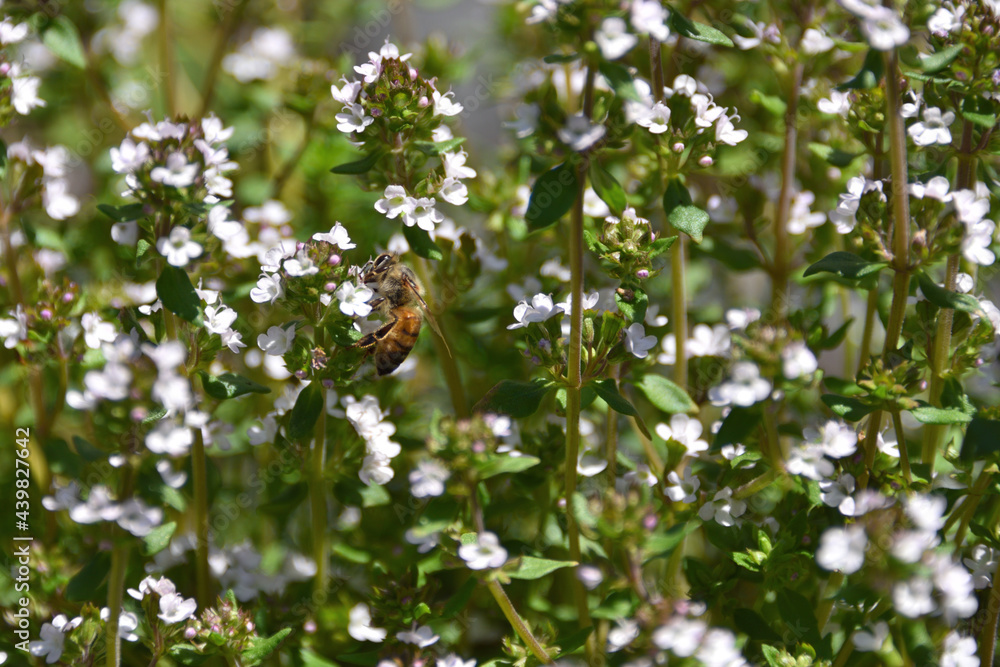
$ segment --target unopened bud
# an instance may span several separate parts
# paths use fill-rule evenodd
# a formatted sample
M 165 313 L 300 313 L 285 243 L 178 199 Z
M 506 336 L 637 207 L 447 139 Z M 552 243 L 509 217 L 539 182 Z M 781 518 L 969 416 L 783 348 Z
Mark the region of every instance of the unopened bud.
M 714 162 L 711 156 L 705 155 L 698 160 L 698 164 L 703 167 L 707 167 L 711 166 Z
M 40 318 L 44 320 L 51 320 L 53 314 L 51 310 L 47 308 L 43 308 L 39 313 Z
M 676 153 L 682 153 L 685 147 L 682 142 L 676 142 L 671 146 L 671 150 Z
M 638 269 L 640 270 L 636 271 L 636 276 L 641 279 L 645 279 L 649 277 L 650 273 L 648 269 Z
M 328 259 L 328 264 L 331 266 L 337 266 L 341 262 L 342 258 L 339 254 L 332 254 Z

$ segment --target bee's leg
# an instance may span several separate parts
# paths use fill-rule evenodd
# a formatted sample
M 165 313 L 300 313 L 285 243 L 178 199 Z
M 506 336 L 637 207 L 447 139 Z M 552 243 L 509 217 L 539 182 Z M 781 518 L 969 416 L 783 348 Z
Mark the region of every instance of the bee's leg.
M 369 348 L 375 345 L 387 336 L 398 321 L 398 316 L 394 315 L 392 321 L 383 325 L 373 332 L 368 334 L 353 345 L 356 347 L 365 348 Z

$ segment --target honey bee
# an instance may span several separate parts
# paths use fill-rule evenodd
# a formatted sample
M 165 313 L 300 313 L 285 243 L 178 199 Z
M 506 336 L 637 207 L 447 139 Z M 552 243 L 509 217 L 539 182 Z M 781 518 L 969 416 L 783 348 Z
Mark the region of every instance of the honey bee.
M 386 323 L 357 342 L 354 346 L 369 350 L 374 356 L 378 376 L 387 375 L 397 369 L 415 346 L 425 315 L 429 324 L 443 341 L 443 336 L 420 294 L 420 288 L 412 270 L 399 262 L 397 254 L 383 253 L 362 268 L 361 277 L 363 282 L 375 286 L 376 298 L 369 303 L 387 319 Z

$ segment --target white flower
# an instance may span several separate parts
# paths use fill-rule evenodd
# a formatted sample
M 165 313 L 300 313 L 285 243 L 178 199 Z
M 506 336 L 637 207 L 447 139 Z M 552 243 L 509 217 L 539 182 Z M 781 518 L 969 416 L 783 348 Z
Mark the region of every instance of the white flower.
M 685 658 L 691 656 L 698 649 L 705 634 L 708 629 L 704 621 L 696 618 L 688 618 L 679 615 L 673 617 L 664 625 L 656 629 L 652 635 L 652 641 L 658 648 L 671 651 L 676 657 Z
M 207 306 L 204 311 L 205 317 L 205 326 L 211 333 L 222 334 L 229 330 L 237 317 L 236 311 L 221 304 L 218 308 L 211 306 Z
M 465 166 L 468 156 L 464 150 L 454 153 L 442 152 L 439 157 L 443 165 L 446 177 L 453 177 L 458 179 L 475 178 L 477 174 L 475 170 L 469 167 Z
M 526 301 L 521 301 L 514 309 L 514 318 L 518 321 L 514 324 L 508 325 L 507 329 L 513 329 L 525 327 L 532 323 L 540 323 L 563 311 L 562 307 L 553 303 L 552 295 L 542 294 L 537 294 L 532 297 L 530 306 Z
M 162 459 L 157 462 L 155 467 L 165 484 L 171 488 L 178 489 L 183 486 L 187 479 L 187 473 L 182 471 L 180 472 L 175 472 L 169 460 Z
M 698 512 L 700 518 L 704 521 L 714 520 L 721 525 L 727 527 L 733 526 L 738 523 L 736 518 L 742 515 L 746 509 L 746 502 L 742 500 L 734 500 L 732 496 L 733 492 L 731 488 L 725 487 L 716 493 L 713 499 L 703 505 Z
M 993 575 L 995 574 L 1000 556 L 996 550 L 984 544 L 979 544 L 974 547 L 972 553 L 972 558 L 963 558 L 963 563 L 970 568 L 975 588 L 980 589 L 988 588 L 991 584 Z
M 29 27 L 27 23 L 15 24 L 8 18 L 4 18 L 0 25 L 0 44 L 8 45 L 17 43 L 21 41 L 27 36 Z
M 818 369 L 818 362 L 815 356 L 803 341 L 795 341 L 786 345 L 781 351 L 783 375 L 790 379 L 797 379 L 804 376 L 810 375 Z
M 302 277 L 318 274 L 319 268 L 309 255 L 307 247 L 302 247 L 293 257 L 285 260 L 282 265 L 283 270 L 291 277 Z
M 53 619 L 52 623 L 44 623 L 40 631 L 41 640 L 31 641 L 28 648 L 31 655 L 38 657 L 46 657 L 46 664 L 54 664 L 61 656 L 64 648 L 65 634 L 71 628 L 65 628 L 68 624 L 65 616 L 60 614 Z
M 941 529 L 945 523 L 944 517 L 948 501 L 942 496 L 927 494 L 914 494 L 906 498 L 905 507 L 908 518 L 922 531 L 935 532 Z
M 458 552 L 458 556 L 464 560 L 470 569 L 477 570 L 501 567 L 506 562 L 508 553 L 500 544 L 498 537 L 493 533 L 488 531 L 477 534 L 474 542 L 460 546 Z
M 417 546 L 417 551 L 422 554 L 430 551 L 440 543 L 440 532 L 435 532 L 427 533 L 421 529 L 409 528 L 404 535 L 404 539 L 409 543 Z
M 745 140 L 748 136 L 747 130 L 737 130 L 734 124 L 734 120 L 738 121 L 741 118 L 737 115 L 729 116 L 723 113 L 720 117 L 716 125 L 716 141 L 732 146 L 734 146 Z
M 787 227 L 790 234 L 803 234 L 807 229 L 818 227 L 826 221 L 826 216 L 820 212 L 813 213 L 810 209 L 815 200 L 815 195 L 810 191 L 800 191 L 792 199 Z
M 343 250 L 348 250 L 356 248 L 356 244 L 352 242 L 349 234 L 346 229 L 340 222 L 336 222 L 329 232 L 323 233 L 316 233 L 311 237 L 315 240 L 328 243 L 337 247 Z
M 843 473 L 835 480 L 821 480 L 819 484 L 821 501 L 826 505 L 837 508 L 843 516 L 854 516 L 855 510 L 855 502 L 852 495 L 855 489 L 855 479 L 850 473 Z
M 963 4 L 956 7 L 952 6 L 946 7 L 939 7 L 928 20 L 927 25 L 928 31 L 937 36 L 943 36 L 961 29 L 966 8 Z
M 12 65 L 9 74 L 11 81 L 11 102 L 16 112 L 22 115 L 28 115 L 33 108 L 46 106 L 46 102 L 37 95 L 41 82 L 38 77 L 16 75 L 17 67 Z
M 593 122 L 586 116 L 581 113 L 569 117 L 564 127 L 560 128 L 557 133 L 560 139 L 573 150 L 578 152 L 585 151 L 590 148 L 605 135 L 606 130 L 603 124 Z
M 846 234 L 853 230 L 856 223 L 856 214 L 859 207 L 861 197 L 866 193 L 877 190 L 881 200 L 885 202 L 885 196 L 882 192 L 882 181 L 869 181 L 862 176 L 850 178 L 847 184 L 847 193 L 841 194 L 836 209 L 828 214 L 829 219 L 835 226 L 839 233 Z
M 834 468 L 832 462 L 825 458 L 822 447 L 815 445 L 804 444 L 791 450 L 786 463 L 786 468 L 789 473 L 803 476 L 816 481 L 822 480 L 833 474 Z
M 804 437 L 808 443 L 818 445 L 827 456 L 835 459 L 853 455 L 856 450 L 858 440 L 857 435 L 853 429 L 845 423 L 831 420 L 819 428 L 807 427 L 804 431 Z
M 274 275 L 262 274 L 257 283 L 255 288 L 251 289 L 250 296 L 255 303 L 269 303 L 273 304 L 276 300 L 282 297 L 284 293 L 280 276 L 276 274 Z
M 259 334 L 257 338 L 257 344 L 259 348 L 269 355 L 274 356 L 281 356 L 290 350 L 295 337 L 295 325 L 293 324 L 286 329 L 279 326 L 270 326 L 266 333 Z
M 360 104 L 355 103 L 349 106 L 344 106 L 344 111 L 335 115 L 335 120 L 338 122 L 337 129 L 343 133 L 363 132 L 368 126 L 374 122 L 374 118 L 367 115 L 364 107 Z
M 360 81 L 349 81 L 344 80 L 344 85 L 339 89 L 335 84 L 331 86 L 331 92 L 334 99 L 345 106 L 352 106 L 355 102 L 359 93 L 363 87 Z
M 436 664 L 440 667 L 476 667 L 476 659 L 471 659 L 466 661 L 456 654 L 453 653 L 437 659 Z
M 340 303 L 339 306 L 341 312 L 350 317 L 366 317 L 372 312 L 372 308 L 367 302 L 374 296 L 374 292 L 369 288 L 365 286 L 359 286 L 350 281 L 346 281 L 336 290 L 335 295 Z
M 359 603 L 352 608 L 349 613 L 349 622 L 348 631 L 351 637 L 359 641 L 382 642 L 386 638 L 387 630 L 375 627 L 371 625 L 371 618 L 369 606 L 363 603 Z
M 671 115 L 671 109 L 661 102 L 656 102 L 648 112 L 636 120 L 637 124 L 648 129 L 653 134 L 661 134 L 665 132 L 669 129 L 669 122 Z
M 168 625 L 184 621 L 193 617 L 197 608 L 197 604 L 194 598 L 184 599 L 179 593 L 169 593 L 160 597 L 159 604 L 160 612 L 157 616 L 161 619 Z
M 963 637 L 958 632 L 953 630 L 945 637 L 940 662 L 940 667 L 980 667 L 980 660 L 977 654 L 978 649 L 976 640 L 972 637 Z
M 884 644 L 889 635 L 889 629 L 888 624 L 884 621 L 879 621 L 871 628 L 871 632 L 857 630 L 853 636 L 853 642 L 856 650 L 863 652 L 879 652 Z
M 180 152 L 174 152 L 167 156 L 165 166 L 154 167 L 150 172 L 150 179 L 168 186 L 179 188 L 187 187 L 193 184 L 199 172 L 199 165 L 195 163 L 189 163 L 185 155 Z
M 955 112 L 949 111 L 943 113 L 937 106 L 923 109 L 922 120 L 915 123 L 908 128 L 907 132 L 917 146 L 928 146 L 936 144 L 951 144 L 952 136 L 949 127 L 955 119 Z
M 188 228 L 181 226 L 174 226 L 167 237 L 160 237 L 156 244 L 157 249 L 166 259 L 169 264 L 176 267 L 184 267 L 192 260 L 200 256 L 203 250 L 200 244 L 191 240 L 191 234 Z
M 861 17 L 861 28 L 872 48 L 881 51 L 888 51 L 904 44 L 909 40 L 910 32 L 897 13 L 889 7 L 873 6 Z
M 148 507 L 141 499 L 132 498 L 120 505 L 120 513 L 117 519 L 119 526 L 137 537 L 144 537 L 150 534 L 152 530 L 162 523 L 163 510 L 157 507 Z
M 434 497 L 441 496 L 446 488 L 444 483 L 450 476 L 450 472 L 446 467 L 436 460 L 423 460 L 417 463 L 417 467 L 408 475 L 411 486 L 411 494 L 416 498 Z
M 915 577 L 909 580 L 897 582 L 893 588 L 893 602 L 897 612 L 909 618 L 915 618 L 933 612 L 936 606 L 932 597 L 933 589 L 932 583 L 927 579 Z
M 416 645 L 420 648 L 424 648 L 432 645 L 439 640 L 439 636 L 433 633 L 433 631 L 429 626 L 421 625 L 414 630 L 397 632 L 396 637 L 399 641 Z
M 437 192 L 438 196 L 445 201 L 454 205 L 464 205 L 468 200 L 468 190 L 467 186 L 457 179 L 448 176 L 442 183 Z
M 707 441 L 701 439 L 703 428 L 701 422 L 684 414 L 676 414 L 671 417 L 670 424 L 660 423 L 655 428 L 655 433 L 666 441 L 674 440 L 685 447 L 687 456 L 693 456 L 703 451 L 707 451 L 709 447 Z
M 618 17 L 605 18 L 594 36 L 594 40 L 601 50 L 603 57 L 607 60 L 615 60 L 623 56 L 637 44 L 638 39 L 628 32 L 625 20 Z
M 736 637 L 731 631 L 723 628 L 711 628 L 705 634 L 696 652 L 695 657 L 704 667 L 743 667 L 747 664 L 736 645 Z
M 809 28 L 803 34 L 800 43 L 801 50 L 807 55 L 815 55 L 827 52 L 834 47 L 834 41 L 823 33 L 821 29 Z
M 659 41 L 663 42 L 668 39 L 670 32 L 666 24 L 668 13 L 659 0 L 633 0 L 631 4 L 631 13 L 630 20 L 633 28 L 640 34 L 647 34 Z
M 914 182 L 909 185 L 909 195 L 918 199 L 929 198 L 946 203 L 951 201 L 954 198 L 950 192 L 950 184 L 947 178 L 942 176 L 937 176 L 932 178 L 926 183 Z
M 122 611 L 119 616 L 119 622 L 118 633 L 119 637 L 127 641 L 133 642 L 138 641 L 139 637 L 134 631 L 138 626 L 138 617 L 133 612 Z M 107 622 L 110 617 L 110 609 L 105 607 L 100 610 L 100 616 L 101 620 Z
M 823 98 L 817 101 L 817 106 L 818 110 L 824 113 L 835 115 L 846 116 L 850 110 L 850 93 L 835 90 L 831 90 L 828 98 Z
M 584 477 L 593 477 L 601 473 L 607 468 L 608 462 L 604 457 L 598 456 L 591 454 L 590 448 L 584 448 L 579 453 L 577 465 L 577 470 L 578 474 Z
M 442 94 L 435 90 L 432 93 L 435 116 L 442 116 L 451 117 L 462 113 L 464 108 L 461 104 L 454 102 L 449 98 L 454 96 L 453 92 L 449 92 Z
M 435 209 L 435 200 L 431 198 L 410 198 L 410 211 L 403 211 L 403 221 L 405 225 L 411 227 L 415 225 L 422 229 L 429 232 L 434 230 L 436 224 L 441 223 L 444 219 L 444 215 Z
M 114 325 L 101 319 L 98 313 L 85 313 L 81 318 L 81 324 L 84 334 L 85 342 L 88 348 L 93 349 L 100 349 L 102 342 L 112 342 L 116 339 L 117 335 Z
M 733 365 L 730 379 L 709 390 L 709 398 L 713 405 L 719 406 L 734 405 L 744 407 L 749 407 L 755 403 L 766 399 L 771 394 L 772 386 L 768 380 L 761 378 L 759 368 L 753 362 L 741 361 Z
M 151 452 L 171 456 L 184 456 L 189 452 L 193 442 L 193 435 L 190 429 L 184 426 L 167 422 L 161 422 L 156 428 L 148 433 L 145 438 L 145 445 Z
M 137 144 L 129 137 L 125 137 L 119 147 L 110 149 L 110 154 L 112 161 L 112 168 L 117 174 L 130 173 L 141 167 L 146 163 L 150 156 L 150 152 L 148 147 L 143 141 Z
M 689 357 L 704 357 L 708 356 L 719 357 L 728 357 L 731 344 L 731 339 L 729 327 L 723 324 L 717 324 L 711 327 L 705 324 L 697 324 L 692 331 L 692 335 L 687 344 L 687 353 Z
M 864 563 L 868 539 L 863 527 L 855 524 L 843 528 L 835 527 L 827 529 L 820 538 L 820 544 L 816 554 L 816 563 L 825 570 L 832 571 L 838 570 L 847 575 L 859 571 Z
M 637 621 L 630 619 L 617 619 L 614 627 L 609 630 L 607 636 L 607 652 L 612 653 L 617 652 L 627 647 L 638 637 L 640 629 Z
M 700 479 L 691 473 L 690 465 L 685 467 L 683 479 L 678 475 L 676 471 L 671 471 L 666 478 L 672 484 L 666 488 L 666 494 L 672 501 L 676 502 L 693 503 L 697 498 L 697 492 L 700 487 Z
M 517 138 L 524 138 L 533 134 L 537 127 L 538 121 L 540 114 L 540 107 L 536 104 L 519 104 L 515 110 L 515 116 L 518 120 L 505 122 L 503 127 L 513 130 Z
M 390 185 L 385 188 L 383 197 L 375 203 L 374 208 L 391 220 L 402 214 L 412 213 L 414 200 L 408 196 L 403 186 L 399 185 Z
M 648 351 L 655 347 L 657 343 L 657 337 L 652 335 L 646 337 L 644 327 L 641 323 L 634 323 L 626 329 L 624 345 L 627 351 L 640 359 L 645 359 L 648 355 Z
M 992 243 L 996 227 L 995 222 L 988 220 L 982 220 L 969 224 L 965 224 L 965 233 L 962 239 L 961 246 L 963 255 L 970 263 L 985 266 L 990 266 L 995 262 L 996 256 L 989 248 Z

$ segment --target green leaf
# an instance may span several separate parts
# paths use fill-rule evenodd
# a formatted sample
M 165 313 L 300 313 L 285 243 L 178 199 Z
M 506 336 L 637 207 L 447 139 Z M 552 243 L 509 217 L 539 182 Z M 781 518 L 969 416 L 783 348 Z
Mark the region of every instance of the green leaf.
M 668 220 L 673 227 L 689 235 L 695 243 L 701 243 L 703 238 L 703 232 L 710 219 L 708 213 L 696 206 L 690 205 L 681 205 L 674 208 L 668 215 Z
M 992 129 L 997 121 L 997 116 L 994 114 L 986 114 L 977 112 L 967 111 L 963 109 L 961 112 L 962 118 L 985 129 Z
M 858 157 L 863 153 L 849 153 L 824 144 L 814 142 L 810 142 L 808 145 L 810 152 L 834 166 L 841 168 L 847 167 Z
M 620 215 L 627 206 L 627 199 L 624 190 L 612 174 L 595 161 L 591 163 L 590 173 L 592 185 L 596 193 L 608 206 L 615 215 Z
M 632 75 L 626 67 L 620 64 L 607 61 L 602 61 L 598 67 L 600 72 L 608 82 L 618 96 L 624 99 L 638 102 L 642 101 L 635 87 Z
M 150 242 L 145 239 L 138 239 L 136 246 L 135 267 L 140 267 L 144 259 L 148 259 L 147 255 L 153 246 Z
M 777 604 L 780 615 L 795 639 L 809 643 L 818 650 L 821 644 L 821 639 L 817 625 L 814 606 L 806 597 L 796 591 L 787 588 L 783 588 L 777 591 Z
M 663 376 L 654 374 L 645 374 L 636 386 L 656 408 L 668 414 L 687 413 L 698 413 L 698 407 L 683 388 Z
M 767 95 L 757 90 L 753 90 L 750 95 L 751 101 L 760 105 L 771 114 L 783 118 L 787 110 L 787 104 L 785 100 L 777 96 Z
M 781 642 L 781 638 L 769 625 L 765 619 L 752 609 L 744 608 L 734 610 L 733 617 L 735 627 L 743 633 L 747 635 L 752 640 L 777 643 Z
M 837 86 L 837 90 L 862 89 L 870 89 L 876 87 L 881 80 L 884 72 L 884 65 L 881 52 L 875 49 L 870 49 L 866 56 L 861 69 L 856 76 L 849 81 Z
M 148 556 L 152 556 L 160 552 L 168 546 L 177 526 L 176 522 L 169 522 L 154 529 L 142 539 L 143 543 L 143 555 Z
M 647 539 L 643 547 L 644 564 L 654 559 L 669 557 L 688 534 L 696 530 L 703 524 L 696 518 L 685 522 L 674 524 L 662 534 L 654 535 Z
M 754 430 L 762 419 L 762 407 L 758 404 L 750 407 L 735 406 L 725 418 L 712 443 L 711 451 L 715 452 L 725 445 L 743 442 Z
M 365 667 L 369 667 L 377 663 L 382 652 L 380 649 L 349 654 L 336 655 L 338 661 L 360 666 Z
M 927 74 L 932 74 L 941 71 L 950 65 L 961 53 L 965 46 L 962 42 L 941 50 L 935 53 L 920 57 L 919 62 L 919 67 L 921 71 Z
M 910 410 L 909 411 L 916 420 L 924 424 L 939 425 L 964 424 L 972 421 L 972 417 L 960 409 L 950 408 L 939 408 L 928 405 L 924 405 Z
M 821 399 L 834 413 L 848 421 L 856 422 L 874 410 L 874 407 L 865 404 L 855 398 L 846 397 L 833 394 L 823 394 Z
M 807 277 L 823 272 L 831 273 L 849 280 L 859 280 L 867 276 L 880 271 L 889 265 L 885 262 L 870 262 L 852 253 L 844 251 L 836 251 L 826 256 L 806 269 L 803 276 Z
M 475 406 L 474 412 L 488 412 L 505 414 L 515 418 L 521 418 L 528 417 L 536 411 L 544 397 L 554 385 L 550 380 L 536 379 L 530 382 L 522 382 L 510 380 L 503 380 L 493 387 L 487 393 Z
M 665 215 L 669 215 L 676 207 L 686 205 L 692 205 L 692 200 L 688 191 L 679 178 L 674 177 L 668 183 L 662 200 Z
M 51 52 L 64 61 L 80 69 L 86 69 L 86 55 L 77 28 L 67 16 L 61 15 L 54 18 L 44 29 L 42 35 L 42 42 Z
M 924 272 L 918 272 L 919 287 L 929 302 L 939 307 L 972 313 L 980 313 L 980 308 L 978 300 L 969 294 L 961 294 L 946 289 L 938 285 Z
M 431 260 L 438 261 L 442 260 L 444 256 L 442 251 L 431 238 L 428 232 L 416 226 L 403 226 L 403 233 L 411 249 L 419 256 Z
M 301 661 L 302 667 L 338 667 L 338 665 L 331 661 L 327 660 L 311 650 L 306 648 L 302 648 L 299 654 Z
M 463 137 L 456 137 L 454 138 L 438 142 L 420 141 L 413 142 L 414 147 L 426 154 L 430 156 L 436 156 L 442 153 L 449 153 L 460 147 L 465 140 Z
M 144 204 L 129 204 L 117 207 L 104 204 L 99 204 L 96 208 L 108 217 L 117 222 L 126 222 L 135 220 L 144 217 Z
M 627 287 L 623 284 L 622 288 L 626 290 L 626 295 L 631 294 L 630 298 L 623 296 L 620 292 L 616 290 L 615 295 L 615 301 L 617 306 L 624 317 L 631 322 L 643 322 L 648 305 L 648 296 L 645 291 L 637 287 Z
M 578 181 L 575 167 L 568 163 L 563 163 L 540 175 L 533 186 L 525 219 L 531 232 L 550 227 L 571 209 L 577 193 Z
M 641 432 L 648 438 L 652 437 L 648 429 L 644 423 L 635 407 L 626 399 L 620 393 L 613 379 L 608 378 L 606 379 L 593 381 L 587 385 L 593 387 L 597 394 L 601 398 L 615 411 L 625 415 L 634 417 Z
M 594 631 L 594 627 L 590 626 L 575 631 L 565 636 L 559 638 L 558 645 L 560 651 L 559 655 L 560 657 L 572 654 L 582 648 L 586 643 L 590 636 Z M 480 667 L 489 667 L 487 664 Z M 619 615 L 614 618 L 620 618 Z
M 657 238 L 650 246 L 649 255 L 650 259 L 654 258 L 665 252 L 671 248 L 678 238 L 678 234 L 673 236 Z
M 230 399 L 250 393 L 259 393 L 263 394 L 270 393 L 271 389 L 237 374 L 227 372 L 217 376 L 212 376 L 203 370 L 197 373 L 201 378 L 205 392 L 210 396 L 218 400 Z
M 507 473 L 516 473 L 531 468 L 541 462 L 537 457 L 527 455 L 523 455 L 515 457 L 504 455 L 499 455 L 480 467 L 478 478 L 482 480 L 488 479 L 497 475 Z
M 319 381 L 311 383 L 300 392 L 292 409 L 289 417 L 288 434 L 289 439 L 295 441 L 302 441 L 311 435 L 321 412 L 325 406 L 325 393 Z
M 83 602 L 97 599 L 99 590 L 105 582 L 110 571 L 110 552 L 100 551 L 75 575 L 70 579 L 66 586 L 65 595 L 66 600 L 73 602 Z
M 995 457 L 1000 450 L 1000 421 L 974 417 L 969 424 L 962 446 L 960 456 L 961 460 L 969 463 L 989 457 Z
M 157 294 L 164 307 L 185 320 L 199 326 L 203 323 L 202 317 L 201 302 L 186 272 L 178 267 L 167 265 L 163 269 L 155 284 Z
M 680 35 L 695 40 L 717 45 L 729 47 L 735 46 L 732 40 L 722 32 L 715 28 L 705 24 L 693 21 L 685 17 L 679 12 L 671 9 L 669 19 L 670 26 Z
M 573 54 L 553 54 L 543 57 L 543 62 L 550 64 L 562 64 L 572 62 L 580 58 L 579 54 L 575 53 Z
M 292 632 L 292 628 L 284 628 L 271 636 L 266 638 L 265 637 L 251 636 L 248 640 L 248 647 L 242 652 L 243 664 L 250 665 L 255 665 L 259 664 L 273 654 L 288 635 Z
M 479 580 L 473 576 L 468 578 L 458 591 L 449 596 L 448 600 L 442 610 L 441 615 L 442 619 L 449 619 L 455 617 L 465 608 L 473 593 Z
M 346 163 L 333 167 L 330 171 L 335 174 L 349 175 L 347 174 L 355 175 L 367 173 L 377 162 L 383 154 L 379 151 L 375 151 L 369 155 L 357 161 Z
M 574 567 L 579 564 L 574 561 L 561 561 L 545 559 L 528 556 L 520 558 L 520 562 L 515 570 L 506 573 L 511 579 L 530 580 L 534 580 L 539 579 L 559 569 L 569 567 Z

